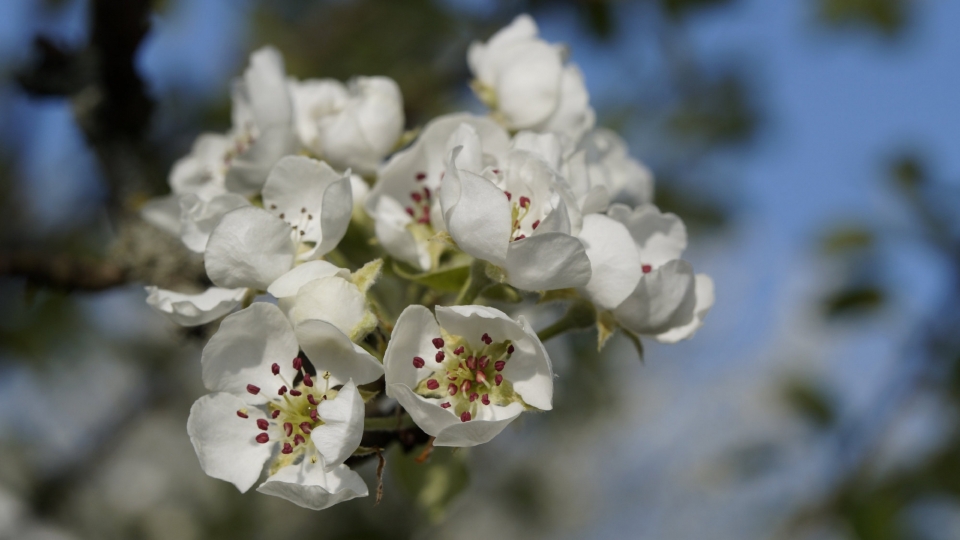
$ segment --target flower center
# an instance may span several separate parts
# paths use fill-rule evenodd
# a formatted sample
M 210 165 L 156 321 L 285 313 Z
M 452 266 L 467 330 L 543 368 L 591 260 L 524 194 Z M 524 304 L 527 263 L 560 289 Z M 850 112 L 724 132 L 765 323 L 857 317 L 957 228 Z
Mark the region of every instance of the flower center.
M 482 346 L 476 349 L 459 336 L 438 337 L 433 339 L 434 346 L 438 349 L 434 358 L 429 363 L 435 366 L 432 374 L 420 382 L 415 390 L 421 396 L 442 400 L 440 406 L 458 416 L 463 423 L 477 417 L 479 408 L 493 405 L 504 406 L 519 399 L 502 373 L 515 349 L 509 340 L 495 343 L 485 332 L 481 338 Z M 429 362 L 417 356 L 411 361 L 419 370 Z
M 513 197 L 510 191 L 503 191 L 511 203 L 512 217 L 512 228 L 510 237 L 510 241 L 522 240 L 527 237 L 521 230 L 524 219 L 528 217 L 531 207 L 531 199 L 525 196 L 520 196 L 517 201 L 513 201 Z M 535 230 L 539 225 L 541 220 L 537 219 L 532 223 L 530 229 Z
M 274 376 L 280 377 L 283 384 L 274 396 L 269 396 L 254 384 L 247 385 L 247 391 L 254 395 L 261 395 L 269 399 L 265 407 L 268 419 L 257 419 L 256 424 L 260 432 L 256 437 L 257 443 L 264 444 L 274 441 L 281 446 L 278 462 L 291 463 L 303 453 L 316 463 L 317 453 L 308 437 L 315 428 L 325 423 L 318 413 L 317 407 L 322 401 L 336 397 L 338 391 L 330 389 L 329 380 L 330 376 L 329 372 L 322 372 L 323 388 L 319 387 L 317 382 L 304 367 L 302 358 L 298 356 L 293 361 L 293 367 L 298 373 L 299 384 L 293 385 L 280 375 L 280 367 L 275 362 L 270 368 Z M 248 409 L 237 410 L 237 415 L 242 418 L 248 418 Z
M 227 150 L 223 156 L 224 175 L 226 171 L 231 165 L 233 160 L 238 156 L 246 152 L 256 141 L 259 135 L 255 126 L 251 123 L 247 123 L 233 135 L 233 145 Z
M 430 214 L 432 193 L 429 187 L 423 186 L 421 189 L 411 192 L 409 196 L 410 202 L 405 208 L 406 213 L 412 217 L 416 223 L 426 225 L 431 225 Z M 417 181 L 420 182 L 426 179 L 426 174 L 421 172 L 416 174 Z

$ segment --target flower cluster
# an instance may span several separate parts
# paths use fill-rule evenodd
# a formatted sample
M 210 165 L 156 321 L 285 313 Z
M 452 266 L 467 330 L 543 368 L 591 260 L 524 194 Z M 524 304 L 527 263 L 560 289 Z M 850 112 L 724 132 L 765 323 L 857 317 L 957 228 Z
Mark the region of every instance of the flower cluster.
M 280 53 L 268 47 L 252 53 L 249 67 L 233 87 L 233 127 L 225 134 L 203 134 L 170 173 L 171 195 L 148 202 L 141 212 L 146 220 L 181 238 L 186 247 L 201 254 L 212 287 L 196 295 L 148 287 L 147 303 L 179 325 L 195 326 L 223 319 L 201 354 L 203 383 L 212 393 L 195 402 L 187 427 L 204 472 L 246 491 L 268 470 L 258 490 L 315 510 L 369 493 L 362 479 L 346 465 L 349 458 L 378 451 L 362 445 L 367 422 L 400 411 L 437 446 L 471 446 L 488 442 L 522 412 L 552 409 L 554 369 L 539 336 L 523 316 L 515 317 L 483 304 L 500 300 L 503 308 L 533 298 L 563 300 L 596 322 L 602 344 L 614 330 L 669 343 L 691 337 L 714 302 L 712 281 L 680 258 L 688 240 L 682 220 L 653 206 L 653 178 L 615 133 L 594 126 L 595 118 L 581 72 L 562 47 L 543 41 L 532 18 L 522 15 L 486 42 L 471 45 L 468 56 L 475 93 L 492 111 L 484 117 L 459 112 L 432 120 L 414 136 L 405 133 L 402 97 L 398 85 L 386 77 L 359 77 L 350 81 L 288 79 Z M 362 261 L 346 256 L 352 243 L 376 254 Z

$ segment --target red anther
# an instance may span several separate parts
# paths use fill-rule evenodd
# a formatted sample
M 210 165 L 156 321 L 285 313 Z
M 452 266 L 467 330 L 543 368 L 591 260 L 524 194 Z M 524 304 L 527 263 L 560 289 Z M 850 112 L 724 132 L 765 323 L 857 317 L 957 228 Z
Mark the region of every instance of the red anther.
M 308 394 L 307 399 L 309 403 L 315 406 L 319 404 L 313 394 Z
M 269 426 L 269 422 L 265 419 L 257 419 L 256 423 L 257 423 L 258 428 L 262 430 L 267 430 Z
M 286 454 L 292 454 L 293 450 L 292 444 L 288 443 L 284 443 L 281 453 Z
M 441 349 L 444 345 L 444 341 L 442 337 L 432 338 L 432 344 L 436 347 L 434 348 Z
M 430 218 L 428 214 L 425 214 L 420 218 L 416 221 L 420 224 L 429 224 L 430 222 Z
M 475 357 L 471 356 L 469 356 L 466 360 L 466 364 L 467 368 L 471 370 L 475 370 L 477 366 L 477 361 Z
M 483 371 L 478 371 L 475 376 L 476 382 L 479 384 L 483 384 L 486 380 L 486 376 Z
M 469 391 L 472 385 L 471 381 L 467 380 L 466 380 L 461 383 L 460 390 L 465 393 Z
M 415 212 L 413 208 L 411 207 L 406 207 L 405 209 L 406 213 L 412 217 L 416 216 L 415 215 Z
M 471 420 L 471 413 L 468 411 L 464 411 L 460 416 L 461 421 L 464 422 Z
M 503 380 L 503 376 L 499 374 L 498 373 L 495 377 L 495 382 L 496 386 L 500 386 Z
M 453 384 L 449 384 L 448 387 L 448 392 L 450 396 L 456 395 L 456 394 L 458 390 L 457 385 Z
M 506 351 L 508 354 L 512 354 L 515 350 L 515 348 L 512 344 L 510 345 L 509 345 Z
M 280 368 L 279 364 L 275 363 L 273 363 L 271 367 L 271 372 L 272 370 L 273 375 L 278 375 L 280 372 Z
M 302 360 L 303 359 L 298 356 L 293 359 L 293 367 L 294 369 L 299 371 L 302 367 Z
M 271 414 L 271 418 L 275 419 L 279 416 L 281 411 L 279 410 L 274 410 Z
M 459 355 L 463 353 L 465 349 L 464 350 L 464 346 L 459 346 L 453 351 L 455 355 Z
M 427 175 L 425 174 L 427 173 L 420 172 L 415 175 L 416 180 L 421 181 L 425 179 Z
M 498 169 L 494 169 L 491 171 L 495 174 L 500 174 L 500 170 Z
M 509 202 L 512 198 L 512 196 L 510 192 L 508 191 L 504 191 L 505 194 Z
M 298 390 L 294 389 L 292 390 L 290 390 L 290 395 L 293 396 L 297 397 L 302 395 L 302 392 Z
M 643 273 L 648 273 L 652 271 L 652 265 L 648 264 L 645 264 L 641 266 Z
M 238 410 L 236 414 L 237 414 L 237 416 L 244 419 L 248 418 L 248 414 L 241 410 Z
M 303 381 L 304 384 L 308 387 L 313 387 L 314 383 L 309 373 L 304 372 Z
M 310 434 L 312 430 L 310 424 L 306 422 L 303 422 L 299 424 L 299 426 L 300 430 L 305 434 Z
M 413 358 L 412 362 L 414 367 L 418 369 L 423 367 L 424 365 L 424 361 L 420 356 L 419 358 L 418 356 Z
M 479 396 L 480 395 L 475 392 L 470 395 L 469 400 L 470 402 L 474 402 Z
M 431 198 L 431 191 L 428 187 L 424 187 L 423 191 L 426 198 L 429 199 Z
M 487 394 L 483 394 L 481 398 L 481 402 L 485 405 L 490 405 L 489 395 Z
M 481 341 L 488 345 L 492 343 L 492 338 L 486 333 L 485 332 L 481 338 Z
M 499 360 L 495 362 L 494 366 L 496 371 L 501 371 L 504 369 L 505 365 L 505 361 L 501 360 Z
M 532 225 L 532 229 L 536 229 L 539 225 L 540 224 L 540 220 L 536 220 Z
M 316 422 L 319 418 L 318 413 L 316 409 L 312 409 L 314 410 L 310 410 L 309 415 L 312 420 Z
M 526 238 L 525 234 L 520 234 L 519 236 L 514 239 L 516 240 L 521 240 Z
M 519 204 L 522 208 L 526 208 L 528 207 L 530 203 L 530 199 L 529 198 L 525 196 L 521 196 L 519 200 Z
M 246 387 L 247 390 L 250 394 L 255 395 L 259 394 L 260 390 L 260 388 L 252 384 L 248 384 Z
M 440 363 L 444 361 L 445 357 L 445 353 L 442 351 L 438 351 L 436 354 L 435 358 L 437 363 Z
M 422 201 L 423 197 L 419 192 L 412 192 L 410 196 L 412 200 L 418 203 Z
M 447 378 L 448 380 L 453 381 L 457 380 L 457 375 L 448 375 Z
M 446 409 L 450 407 L 452 405 L 448 402 L 443 402 L 445 403 L 440 404 L 441 408 Z
M 286 435 L 288 437 L 292 435 L 293 427 L 292 423 L 288 422 L 283 423 L 283 428 Z
M 489 358 L 486 356 L 481 356 L 478 360 L 478 365 L 481 370 L 486 369 L 487 366 L 489 362 Z
M 257 435 L 255 439 L 258 443 L 263 444 L 267 443 L 269 440 L 269 435 L 266 433 L 261 433 Z
M 435 390 L 439 388 L 439 383 L 437 380 L 433 379 L 429 379 L 427 382 L 427 388 L 431 390 Z
M 300 434 L 299 433 L 294 436 L 294 445 L 298 445 L 305 442 L 305 438 Z
M 287 388 L 284 384 L 284 386 L 281 386 L 278 391 L 278 395 L 283 395 L 287 392 Z

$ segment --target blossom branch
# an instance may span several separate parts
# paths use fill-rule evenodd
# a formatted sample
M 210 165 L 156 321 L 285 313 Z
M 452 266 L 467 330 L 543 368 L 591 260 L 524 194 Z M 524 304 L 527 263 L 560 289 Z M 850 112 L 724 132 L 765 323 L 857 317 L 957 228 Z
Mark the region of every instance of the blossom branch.
M 0 274 L 25 277 L 30 284 L 48 287 L 68 291 L 78 290 L 85 291 L 99 291 L 126 283 L 128 272 L 122 266 L 109 262 L 89 260 L 62 254 L 45 254 L 25 252 L 0 253 Z

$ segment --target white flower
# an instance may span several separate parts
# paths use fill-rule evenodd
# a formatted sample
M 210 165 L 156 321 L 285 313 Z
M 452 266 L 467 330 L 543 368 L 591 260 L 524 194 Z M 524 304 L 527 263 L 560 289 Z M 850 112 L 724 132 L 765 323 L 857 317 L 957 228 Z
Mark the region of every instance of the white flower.
M 351 168 L 362 174 L 373 174 L 382 160 L 394 147 L 402 133 L 404 124 L 403 102 L 400 90 L 395 81 L 386 77 L 356 77 L 345 86 L 337 80 L 326 79 L 299 81 L 289 81 L 295 105 L 297 130 L 303 145 L 335 167 L 343 169 Z
M 631 206 L 649 203 L 653 200 L 654 182 L 652 174 L 642 163 L 630 157 L 625 141 L 612 131 L 600 128 L 590 132 L 581 140 L 576 153 L 566 162 L 566 176 L 577 198 L 583 213 L 603 212 L 611 203 L 622 203 Z
M 590 278 L 590 263 L 582 243 L 575 235 L 579 227 L 579 212 L 574 208 L 573 220 L 568 203 L 572 198 L 562 181 L 550 167 L 535 155 L 524 151 L 511 151 L 500 171 L 487 171 L 482 175 L 459 168 L 458 148 L 452 152 L 440 190 L 439 197 L 444 223 L 451 237 L 464 252 L 493 264 L 503 271 L 505 281 L 518 288 L 528 290 L 552 290 L 585 285 Z
M 339 174 L 322 162 L 299 156 L 288 156 L 280 161 L 271 171 L 263 189 L 263 208 L 245 207 L 226 213 L 210 236 L 204 256 L 207 273 L 213 283 L 224 288 L 250 288 L 264 290 L 275 280 L 292 268 L 297 260 L 304 260 L 323 255 L 335 247 L 346 232 L 352 207 L 352 197 L 349 176 Z
M 405 309 L 398 320 L 384 358 L 387 395 L 396 398 L 422 430 L 436 438 L 434 444 L 440 446 L 471 446 L 487 442 L 526 409 L 548 410 L 552 409 L 553 373 L 549 358 L 537 336 L 523 317 L 515 321 L 496 309 L 480 306 L 436 307 L 436 319 L 426 307 L 413 305 Z
M 585 87 L 582 74 L 576 66 L 565 62 L 566 51 L 563 47 L 547 43 L 539 38 L 536 24 L 529 15 L 520 15 L 508 26 L 500 30 L 486 43 L 472 43 L 468 51 L 468 64 L 476 79 L 474 87 L 480 98 L 494 109 L 509 129 L 527 129 L 560 133 L 575 142 L 587 131 L 593 127 L 595 115 L 589 104 L 589 96 Z
M 361 477 L 342 464 L 358 446 L 363 432 L 364 406 L 355 384 L 372 381 L 360 366 L 379 363 L 368 355 L 338 347 L 337 343 L 298 328 L 296 333 L 278 307 L 266 303 L 255 303 L 248 308 L 227 317 L 204 349 L 201 361 L 203 383 L 213 394 L 202 397 L 192 407 L 187 425 L 189 436 L 205 473 L 213 477 L 231 482 L 243 493 L 259 480 L 264 464 L 273 457 L 267 480 L 259 486 L 258 491 L 281 497 L 304 507 L 318 510 L 369 493 Z M 301 348 L 308 360 L 297 355 Z
M 229 313 L 241 303 L 247 291 L 243 288 L 235 289 L 227 289 L 212 287 L 199 294 L 184 294 L 158 288 L 154 286 L 147 286 L 146 290 L 148 294 L 146 301 L 152 308 L 165 315 L 176 324 L 189 327 L 208 323 Z
M 377 182 L 366 199 L 365 208 L 374 221 L 377 238 L 386 251 L 395 257 L 425 271 L 433 267 L 442 245 L 427 241 L 443 227 L 436 195 L 452 148 L 464 146 L 457 160 L 458 167 L 480 173 L 486 168 L 495 168 L 506 155 L 510 142 L 506 131 L 490 119 L 461 113 L 439 117 L 427 124 L 420 136 L 410 147 L 394 155 L 380 170 Z
M 606 215 L 592 214 L 585 217 L 580 237 L 587 247 L 593 270 L 591 281 L 581 289 L 599 308 L 611 311 L 620 326 L 636 334 L 651 336 L 660 342 L 671 343 L 691 337 L 701 325 L 714 300 L 713 281 L 705 274 L 695 274 L 690 264 L 680 258 L 687 243 L 686 230 L 681 220 L 673 214 L 662 214 L 654 205 L 641 205 L 632 211 L 626 206 L 614 203 Z

